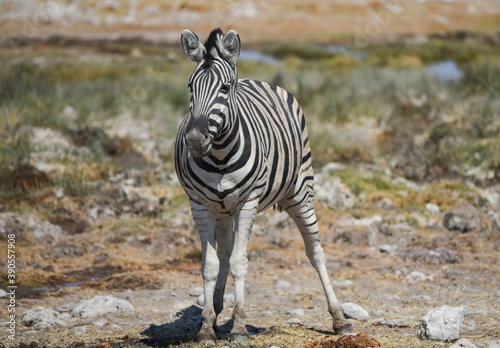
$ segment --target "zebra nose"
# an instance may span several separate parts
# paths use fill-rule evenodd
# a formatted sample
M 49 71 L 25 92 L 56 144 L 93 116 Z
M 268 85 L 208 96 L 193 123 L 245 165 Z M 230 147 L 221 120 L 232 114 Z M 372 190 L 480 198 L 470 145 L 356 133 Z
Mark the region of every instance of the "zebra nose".
M 207 134 L 205 134 L 195 127 L 186 133 L 185 137 L 189 152 L 196 157 L 200 157 L 206 155 L 206 154 L 210 148 L 210 136 Z

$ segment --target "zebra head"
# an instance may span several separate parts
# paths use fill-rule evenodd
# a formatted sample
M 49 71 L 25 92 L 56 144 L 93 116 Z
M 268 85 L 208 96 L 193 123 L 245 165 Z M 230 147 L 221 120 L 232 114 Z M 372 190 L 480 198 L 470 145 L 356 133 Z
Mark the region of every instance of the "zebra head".
M 237 72 L 235 64 L 239 56 L 241 47 L 239 36 L 233 29 L 225 34 L 219 29 L 215 29 L 209 36 L 206 42 L 202 44 L 194 33 L 188 30 L 184 30 L 181 37 L 182 46 L 188 58 L 198 64 L 187 84 L 191 91 L 190 110 L 184 136 L 185 141 L 192 156 L 199 157 L 205 156 L 211 149 L 215 139 L 224 134 L 230 129 L 232 123 L 230 117 L 236 114 L 236 103 L 231 101 L 235 98 L 237 79 Z

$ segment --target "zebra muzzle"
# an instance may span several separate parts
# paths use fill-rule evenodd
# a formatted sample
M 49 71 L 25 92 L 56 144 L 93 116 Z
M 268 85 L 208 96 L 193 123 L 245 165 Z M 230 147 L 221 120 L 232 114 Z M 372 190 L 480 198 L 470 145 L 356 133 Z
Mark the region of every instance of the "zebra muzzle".
M 209 133 L 205 134 L 198 129 L 199 128 L 194 127 L 185 134 L 185 138 L 188 149 L 192 156 L 197 157 L 203 157 L 208 153 L 211 148 L 212 144 L 212 139 Z

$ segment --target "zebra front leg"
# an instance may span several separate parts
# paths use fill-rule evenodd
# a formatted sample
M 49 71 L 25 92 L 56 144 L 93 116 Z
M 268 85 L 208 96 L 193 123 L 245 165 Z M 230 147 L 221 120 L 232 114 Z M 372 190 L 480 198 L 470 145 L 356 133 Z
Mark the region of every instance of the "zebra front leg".
M 236 341 L 247 341 L 249 336 L 245 324 L 244 300 L 245 284 L 245 280 L 248 270 L 248 259 L 247 254 L 248 242 L 257 211 L 258 205 L 258 199 L 253 199 L 244 204 L 236 218 L 236 226 L 234 238 L 234 245 L 232 254 L 230 260 L 230 269 L 234 280 L 235 288 L 235 302 L 232 317 L 234 323 L 230 335 L 231 340 Z
M 204 302 L 202 314 L 202 326 L 196 337 L 196 341 L 216 341 L 216 336 L 213 327 L 216 317 L 214 309 L 214 291 L 215 281 L 219 272 L 219 262 L 215 247 L 215 217 L 203 207 L 191 201 L 192 214 L 199 232 L 202 251 L 202 274 L 204 285 Z
M 234 220 L 232 216 L 219 216 L 216 221 L 216 231 L 217 253 L 219 261 L 219 271 L 215 287 L 214 300 L 214 306 L 216 317 L 223 311 L 223 300 L 226 282 L 229 270 L 229 261 L 233 248 Z M 216 327 L 216 320 L 214 323 L 214 330 Z
M 314 209 L 312 204 L 302 203 L 304 204 L 292 205 L 285 209 L 296 224 L 301 234 L 305 244 L 306 253 L 312 265 L 316 270 L 320 278 L 325 293 L 327 298 L 328 310 L 333 319 L 333 329 L 335 333 L 340 335 L 352 331 L 352 326 L 350 322 L 346 320 L 343 314 L 342 307 L 334 292 L 330 282 L 326 267 L 326 260 L 324 252 L 319 242 L 319 232 L 318 225 Z

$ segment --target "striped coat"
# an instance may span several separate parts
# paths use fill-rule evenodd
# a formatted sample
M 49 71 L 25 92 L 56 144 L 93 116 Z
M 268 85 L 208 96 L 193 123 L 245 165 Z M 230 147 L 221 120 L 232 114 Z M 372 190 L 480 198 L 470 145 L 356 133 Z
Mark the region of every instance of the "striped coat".
M 304 114 L 296 99 L 282 88 L 258 81 L 247 79 L 238 79 L 236 65 L 241 47 L 239 36 L 232 30 L 225 34 L 219 29 L 213 31 L 203 46 L 195 34 L 188 30 L 183 31 L 181 39 L 185 54 L 198 65 L 187 83 L 191 93 L 190 109 L 180 127 L 176 141 L 175 158 L 176 171 L 180 182 L 189 197 L 193 217 L 199 232 L 202 251 L 202 274 L 204 282 L 204 307 L 202 317 L 202 326 L 196 339 L 214 341 L 216 337 L 214 329 L 217 315 L 222 311 L 224 291 L 227 277 L 230 269 L 235 285 L 235 304 L 233 310 L 234 323 L 231 333 L 232 340 L 246 340 L 248 336 L 244 318 L 244 286 L 248 268 L 247 246 L 256 213 L 277 204 L 292 217 L 303 237 L 307 255 L 318 273 L 327 298 L 328 309 L 334 319 L 333 328 L 335 332 L 340 333 L 351 330 L 351 325 L 343 316 L 341 306 L 334 293 L 327 273 L 324 253 L 319 243 L 317 222 L 314 210 L 313 175 L 311 164 L 311 156 Z

